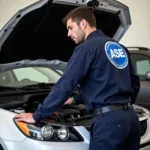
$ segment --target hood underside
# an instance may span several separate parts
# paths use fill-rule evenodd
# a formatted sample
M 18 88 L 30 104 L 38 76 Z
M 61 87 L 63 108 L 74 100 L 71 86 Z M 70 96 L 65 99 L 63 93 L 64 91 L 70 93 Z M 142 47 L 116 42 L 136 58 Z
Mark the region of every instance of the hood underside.
M 7 27 L 2 28 L 4 33 L 5 31 L 5 35 L 1 36 L 0 47 L 1 45 L 0 56 L 0 64 L 14 62 L 26 59 L 34 60 L 39 59 L 46 59 L 51 60 L 58 59 L 67 62 L 72 54 L 73 50 L 76 45 L 74 43 L 71 39 L 67 37 L 67 31 L 66 27 L 62 22 L 63 17 L 72 9 L 76 7 L 75 5 L 71 5 L 56 3 L 47 2 L 47 3 L 38 8 L 34 9 L 30 11 L 24 15 L 21 15 L 21 10 L 15 18 L 19 20 L 15 25 L 12 24 Z M 119 16 L 120 10 L 116 13 L 109 12 L 102 10 L 96 9 L 93 11 L 96 17 L 97 21 L 97 28 L 102 30 L 104 33 L 113 38 L 119 27 L 120 27 L 121 23 Z

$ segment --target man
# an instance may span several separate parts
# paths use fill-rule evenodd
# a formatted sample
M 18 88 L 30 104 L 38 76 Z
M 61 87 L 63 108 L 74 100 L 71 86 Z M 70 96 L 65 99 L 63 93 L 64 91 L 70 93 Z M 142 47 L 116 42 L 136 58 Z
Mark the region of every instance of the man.
M 68 104 L 72 103 L 72 99 L 70 97 L 73 90 L 79 85 L 81 86 L 82 94 L 75 96 L 74 99 L 75 103 L 79 103 L 84 102 L 88 110 L 92 113 L 93 117 L 91 128 L 91 135 L 90 150 L 138 150 L 140 142 L 140 126 L 138 118 L 131 106 L 130 103 L 134 103 L 140 87 L 139 78 L 134 73 L 129 55 L 126 48 L 122 46 L 112 39 L 108 37 L 101 31 L 96 29 L 96 20 L 92 12 L 88 9 L 84 7 L 78 7 L 70 12 L 64 19 L 64 23 L 66 24 L 68 31 L 68 35 L 76 44 L 80 44 L 75 49 L 73 54 L 69 61 L 65 71 L 62 77 L 55 85 L 53 89 L 44 101 L 33 114 L 29 113 L 21 114 L 14 116 L 19 121 L 34 123 L 45 117 L 50 115 L 66 102 Z

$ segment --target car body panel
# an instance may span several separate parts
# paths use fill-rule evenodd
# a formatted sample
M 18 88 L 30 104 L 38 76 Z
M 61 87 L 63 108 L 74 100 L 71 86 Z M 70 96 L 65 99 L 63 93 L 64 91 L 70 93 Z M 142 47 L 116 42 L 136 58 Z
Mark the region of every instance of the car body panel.
M 32 5 L 21 10 L 4 26 L 0 33 L 0 61 L 1 67 L 5 63 L 16 62 L 22 60 L 30 60 L 45 59 L 52 60 L 56 59 L 67 62 L 71 56 L 74 48 L 76 46 L 75 43 L 70 40 L 67 36 L 67 31 L 65 26 L 60 20 L 73 8 L 77 6 L 87 6 L 90 0 L 84 1 L 62 0 L 58 1 L 54 0 L 54 1 L 43 0 L 37 2 Z M 104 32 L 109 36 L 118 41 L 120 40 L 127 30 L 131 24 L 131 20 L 128 7 L 116 1 L 106 0 L 104 1 L 99 1 L 99 6 L 94 9 L 91 7 L 88 8 L 92 9 L 96 16 L 97 22 L 97 29 L 101 28 L 103 32 Z M 61 13 L 55 13 L 56 10 L 61 11 Z M 17 53 L 19 55 L 13 55 L 13 53 Z M 111 28 L 110 28 L 109 24 L 111 23 Z M 53 23 L 50 21 L 53 20 Z M 111 22 L 113 21 L 113 25 Z
M 3 110 L 5 109 L 0 109 L 0 117 L 2 121 L 1 123 L 0 121 L 0 136 L 1 140 L 5 140 L 17 142 L 21 142 L 25 140 L 26 137 L 19 131 L 17 127 L 14 123 L 13 119 L 14 115 L 15 114 L 9 111 Z
M 14 147 L 15 144 L 15 150 L 31 150 L 30 149 L 34 150 L 38 149 L 51 150 L 87 150 L 89 147 L 89 143 L 84 142 L 70 143 L 65 143 L 63 142 L 58 144 L 58 143 L 49 142 L 45 142 L 37 141 L 30 139 L 26 138 L 28 139 L 26 139 L 22 142 L 18 142 L 17 144 L 11 141 L 12 142 L 6 141 L 5 140 L 5 144 L 8 146 L 8 150 L 14 150 L 12 147 Z

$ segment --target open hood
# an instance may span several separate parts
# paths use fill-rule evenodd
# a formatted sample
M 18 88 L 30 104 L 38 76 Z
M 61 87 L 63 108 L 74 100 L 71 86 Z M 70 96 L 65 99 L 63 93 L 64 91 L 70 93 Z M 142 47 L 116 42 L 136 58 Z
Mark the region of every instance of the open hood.
M 95 9 L 91 7 L 93 1 L 93 5 L 96 0 L 90 1 L 92 0 L 55 0 L 51 1 L 47 0 L 41 0 L 21 10 L 14 16 L 12 18 L 4 27 L 0 33 L 0 68 L 4 70 L 4 65 L 11 63 L 11 67 L 13 62 L 15 62 L 23 60 L 36 60 L 40 59 L 55 60 L 55 59 L 67 62 L 72 54 L 73 50 L 76 45 L 74 43 L 71 39 L 67 37 L 67 30 L 65 26 L 62 22 L 63 17 L 72 9 L 78 6 L 86 6 L 92 9 L 96 17 L 97 21 L 97 28 L 102 30 L 106 34 L 114 39 L 119 41 L 126 31 L 131 24 L 130 14 L 128 7 L 114 0 L 98 0 L 97 7 Z M 41 61 L 35 61 L 36 63 Z M 29 62 L 25 61 L 23 62 Z

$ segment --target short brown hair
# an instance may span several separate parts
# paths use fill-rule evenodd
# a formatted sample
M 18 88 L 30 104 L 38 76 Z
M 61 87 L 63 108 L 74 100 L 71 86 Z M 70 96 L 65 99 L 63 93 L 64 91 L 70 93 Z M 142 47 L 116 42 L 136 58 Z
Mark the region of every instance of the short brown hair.
M 65 25 L 68 19 L 72 19 L 72 21 L 76 22 L 78 25 L 82 19 L 84 19 L 88 22 L 91 27 L 96 27 L 96 19 L 92 11 L 85 7 L 81 6 L 82 7 L 78 7 L 69 12 L 63 19 L 63 22 Z

